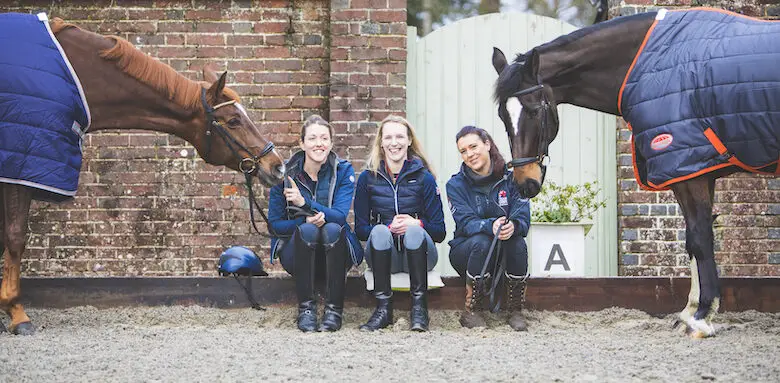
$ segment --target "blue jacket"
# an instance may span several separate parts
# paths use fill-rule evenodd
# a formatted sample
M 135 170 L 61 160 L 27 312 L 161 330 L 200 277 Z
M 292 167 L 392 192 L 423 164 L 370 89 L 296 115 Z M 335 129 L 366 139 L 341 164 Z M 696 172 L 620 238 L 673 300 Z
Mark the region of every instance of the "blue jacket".
M 627 76 L 618 107 L 632 130 L 633 153 L 636 179 L 642 187 L 651 190 L 663 190 L 678 182 L 721 168 L 735 166 L 751 172 L 777 172 L 780 147 L 780 71 L 776 69 L 780 58 L 780 23 L 763 21 L 720 10 L 694 8 L 690 10 L 670 11 L 649 30 L 646 42 L 637 54 L 635 64 Z
M 438 243 L 443 241 L 446 235 L 443 211 L 440 194 L 435 178 L 424 166 L 421 160 L 415 158 L 405 162 L 394 185 L 391 181 L 392 176 L 388 174 L 383 160 L 380 164 L 378 172 L 366 171 L 362 172 L 358 179 L 354 206 L 355 220 L 355 230 L 359 239 L 366 242 L 373 227 L 378 224 L 389 225 L 396 214 L 408 214 L 421 220 L 424 228 L 433 241 Z
M 509 218 L 515 223 L 515 230 L 512 237 L 519 235 L 526 237 L 530 226 L 530 201 L 521 197 L 512 180 L 511 172 L 507 171 L 503 177 L 494 183 L 487 194 L 480 192 L 470 177 L 465 174 L 466 165 L 462 164 L 460 172 L 454 175 L 447 183 L 446 187 L 449 206 L 456 225 L 454 237 L 448 244 L 453 248 L 471 236 L 481 233 L 493 237 L 492 226 L 496 218 L 509 214 Z
M 315 212 L 323 212 L 327 223 L 335 223 L 346 227 L 350 253 L 354 265 L 361 264 L 363 257 L 363 249 L 346 220 L 350 209 L 355 188 L 355 175 L 351 163 L 338 157 L 335 153 L 331 152 L 326 163 L 321 168 L 318 174 L 317 191 L 311 190 L 304 180 L 303 164 L 305 157 L 305 153 L 301 151 L 293 155 L 287 164 L 287 172 L 285 177 L 292 177 L 304 198 L 305 202 L 303 209 Z M 280 239 L 289 239 L 297 227 L 305 222 L 305 217 L 291 219 L 286 208 L 290 205 L 283 196 L 284 182 L 271 188 L 270 192 L 268 217 L 272 230 L 281 237 L 273 237 L 271 243 L 271 261 L 280 248 Z
M 76 74 L 72 71 L 49 31 L 47 22 L 32 14 L 0 13 L 0 50 L 5 53 L 0 54 L 0 146 L 0 182 L 32 186 L 34 199 L 60 202 L 71 198 L 76 194 L 82 159 L 81 142 L 90 122 L 89 109 Z

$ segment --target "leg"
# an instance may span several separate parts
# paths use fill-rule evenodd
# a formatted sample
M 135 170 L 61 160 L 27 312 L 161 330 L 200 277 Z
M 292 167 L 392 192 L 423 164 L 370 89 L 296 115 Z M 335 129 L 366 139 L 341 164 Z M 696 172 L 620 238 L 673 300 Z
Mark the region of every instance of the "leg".
M 4 260 L 2 284 L 0 288 L 0 306 L 11 318 L 10 330 L 15 334 L 29 335 L 34 333 L 34 327 L 18 300 L 20 296 L 20 274 L 21 258 L 26 246 L 28 218 L 32 195 L 29 188 L 17 185 L 3 184 L 1 189 L 2 195 L 2 210 L 4 226 L 3 242 L 4 246 Z
M 686 224 L 686 249 L 691 259 L 691 289 L 687 306 L 680 314 L 680 319 L 688 325 L 694 336 L 703 337 L 713 335 L 715 331 L 710 321 L 719 308 L 720 287 L 716 264 L 714 258 L 714 243 L 712 210 L 714 194 L 714 178 L 704 176 L 676 184 L 672 188 L 677 199 L 683 211 Z
M 427 289 L 428 257 L 427 234 L 424 229 L 418 226 L 409 226 L 404 237 L 404 245 L 406 252 L 409 267 L 410 283 L 411 307 L 410 316 L 411 330 L 421 332 L 428 331 L 429 323 L 429 317 L 427 307 Z
M 528 249 L 524 238 L 520 236 L 516 236 L 505 241 L 502 245 L 502 255 L 507 261 L 504 281 L 506 289 L 507 303 L 507 311 L 511 314 L 507 324 L 516 331 L 527 331 L 527 324 L 521 312 L 524 303 L 527 283 L 528 265 Z
M 328 223 L 321 228 L 322 238 L 322 243 L 325 248 L 326 266 L 326 300 L 325 311 L 319 331 L 336 331 L 340 329 L 342 324 L 343 307 L 345 295 L 346 272 L 347 268 L 345 267 L 348 256 L 348 240 L 346 237 L 346 230 L 340 225 L 333 223 Z
M 317 330 L 317 305 L 314 296 L 315 254 L 320 231 L 315 225 L 308 223 L 304 223 L 298 227 L 293 235 L 292 243 L 294 255 L 294 271 L 296 287 L 296 292 L 299 306 L 298 310 L 297 325 L 300 330 L 304 332 L 313 332 Z
M 360 330 L 367 331 L 373 331 L 384 328 L 393 323 L 393 317 L 392 294 L 390 278 L 391 272 L 391 264 L 393 252 L 393 241 L 392 234 L 386 226 L 382 225 L 377 225 L 371 231 L 368 242 L 367 256 L 366 258 L 372 270 L 374 277 L 374 295 L 377 301 L 377 305 L 373 313 L 365 325 L 360 326 Z
M 478 234 L 469 238 L 451 250 L 450 255 L 451 262 L 461 276 L 465 277 L 466 281 L 465 310 L 460 317 L 460 324 L 467 328 L 486 327 L 486 321 L 482 315 L 483 307 L 482 301 L 484 296 L 481 292 L 482 281 L 479 276 L 489 248 L 492 241 L 490 236 L 483 234 Z M 462 267 L 462 272 L 457 269 Z

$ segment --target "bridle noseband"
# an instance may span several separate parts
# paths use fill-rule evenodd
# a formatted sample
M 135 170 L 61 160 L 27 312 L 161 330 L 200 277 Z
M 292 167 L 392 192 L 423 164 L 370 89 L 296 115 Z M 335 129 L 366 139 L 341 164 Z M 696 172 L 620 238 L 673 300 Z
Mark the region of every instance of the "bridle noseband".
M 206 159 L 211 150 L 213 133 L 215 131 L 223 140 L 236 158 L 239 158 L 239 169 L 244 173 L 250 201 L 250 221 L 255 231 L 259 234 L 267 237 L 268 235 L 259 231 L 256 225 L 254 217 L 254 208 L 257 208 L 272 235 L 277 236 L 264 212 L 257 202 L 253 192 L 251 174 L 258 169 L 260 159 L 270 154 L 275 148 L 274 142 L 269 141 L 259 155 L 253 155 L 250 150 L 235 139 L 214 116 L 214 112 L 221 107 L 229 105 L 236 104 L 235 99 L 212 106 L 208 104 L 206 96 L 206 88 L 201 88 L 201 97 L 202 105 L 205 111 L 206 119 L 206 151 L 202 157 Z M 249 157 L 245 157 L 240 154 L 239 150 L 246 152 Z
M 508 170 L 514 167 L 520 167 L 535 162 L 539 164 L 543 169 L 546 168 L 545 159 L 549 158 L 548 152 L 550 133 L 547 124 L 547 118 L 550 111 L 553 106 L 548 99 L 547 94 L 543 92 L 541 104 L 542 114 L 541 128 L 539 134 L 539 138 L 537 155 L 532 157 L 514 158 L 506 164 Z M 515 92 L 511 97 L 518 97 L 536 92 L 542 90 L 545 86 L 540 83 L 532 87 Z

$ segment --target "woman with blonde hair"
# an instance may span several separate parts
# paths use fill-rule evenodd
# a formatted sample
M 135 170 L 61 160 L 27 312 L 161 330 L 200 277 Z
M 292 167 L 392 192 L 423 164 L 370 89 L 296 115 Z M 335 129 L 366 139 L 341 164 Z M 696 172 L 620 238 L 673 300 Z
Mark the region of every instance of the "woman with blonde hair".
M 367 162 L 367 169 L 358 178 L 354 203 L 355 229 L 358 238 L 366 242 L 366 260 L 374 275 L 374 294 L 377 300 L 377 307 L 367 323 L 361 326 L 361 330 L 372 331 L 386 327 L 393 323 L 392 291 L 390 283 L 391 273 L 408 272 L 410 277 L 411 310 L 410 315 L 411 331 L 427 331 L 429 323 L 427 307 L 427 274 L 436 264 L 438 257 L 434 242 L 442 242 L 446 234 L 441 200 L 435 177 L 412 127 L 407 120 L 399 116 L 390 115 L 381 122 Z

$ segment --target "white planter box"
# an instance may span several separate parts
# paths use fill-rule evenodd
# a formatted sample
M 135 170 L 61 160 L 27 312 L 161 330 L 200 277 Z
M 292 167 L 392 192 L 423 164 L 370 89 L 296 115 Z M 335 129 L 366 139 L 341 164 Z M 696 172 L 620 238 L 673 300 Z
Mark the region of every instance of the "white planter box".
M 592 225 L 588 222 L 566 223 L 532 223 L 527 239 L 529 251 L 529 263 L 531 275 L 537 277 L 585 277 L 585 235 Z

